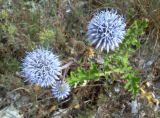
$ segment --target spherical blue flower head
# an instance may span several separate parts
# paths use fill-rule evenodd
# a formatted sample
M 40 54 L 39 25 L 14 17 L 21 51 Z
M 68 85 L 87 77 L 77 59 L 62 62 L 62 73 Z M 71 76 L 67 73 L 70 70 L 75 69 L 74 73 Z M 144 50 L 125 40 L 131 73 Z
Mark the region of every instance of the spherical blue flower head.
M 119 15 L 117 10 L 113 9 L 105 9 L 98 11 L 93 17 L 90 22 L 88 26 L 88 28 L 87 35 L 88 39 L 91 43 L 92 44 L 96 46 L 96 50 L 98 47 L 101 51 L 106 50 L 108 53 L 109 51 L 109 49 L 114 50 L 116 46 L 117 47 L 119 46 L 119 42 L 120 44 L 124 38 L 125 32 L 126 32 L 125 29 L 126 26 L 125 19 L 123 16 Z
M 55 81 L 55 85 L 54 83 L 52 87 L 52 92 L 53 96 L 59 100 L 61 100 L 65 98 L 69 95 L 70 89 L 70 88 L 69 84 L 63 81 L 57 81 L 56 83 Z
M 27 80 L 34 84 L 40 85 L 42 87 L 46 87 L 50 86 L 54 84 L 56 80 L 59 80 L 58 76 L 61 74 L 61 69 L 60 65 L 61 65 L 60 61 L 59 61 L 57 56 L 55 55 L 50 51 L 43 48 L 37 48 L 31 52 L 27 52 L 27 53 L 24 59 L 23 58 L 22 68 L 22 72 L 24 76 L 25 76 Z

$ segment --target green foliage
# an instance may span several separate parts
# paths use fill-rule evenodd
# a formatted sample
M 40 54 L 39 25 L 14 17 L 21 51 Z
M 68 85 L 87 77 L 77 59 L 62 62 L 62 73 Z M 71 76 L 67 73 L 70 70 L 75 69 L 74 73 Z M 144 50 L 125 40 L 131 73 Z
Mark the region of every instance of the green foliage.
M 129 58 L 134 51 L 136 50 L 133 46 L 137 48 L 141 47 L 140 46 L 140 42 L 137 40 L 138 36 L 142 35 L 144 30 L 147 26 L 147 20 L 136 20 L 130 27 L 127 31 L 126 36 L 123 43 L 120 47 L 120 48 L 114 51 L 114 53 L 110 53 L 105 55 L 105 61 L 102 69 L 98 68 L 98 67 L 95 62 L 91 62 L 90 64 L 90 68 L 88 69 L 84 69 L 83 67 L 79 67 L 78 69 L 73 72 L 71 72 L 71 74 L 67 79 L 67 80 L 72 86 L 77 84 L 81 84 L 86 80 L 95 80 L 99 79 L 100 76 L 104 76 L 106 79 L 111 78 L 114 80 L 115 79 L 122 79 L 126 80 L 125 88 L 131 92 L 132 92 L 133 96 L 137 94 L 139 90 L 138 87 L 140 79 L 138 76 L 138 72 L 131 67 L 133 66 L 130 66 L 129 59 Z M 111 74 L 113 74 L 116 73 L 120 75 L 120 78 L 113 78 Z
M 39 35 L 40 42 L 43 44 L 45 44 L 47 41 L 47 43 L 51 43 L 51 41 L 53 41 L 55 37 L 55 32 L 53 30 L 49 29 L 44 29 L 44 31 L 41 31 Z
M 2 73 L 11 72 L 9 73 L 15 72 L 19 70 L 20 62 L 15 58 L 6 58 L 8 59 L 4 58 L 6 59 L 0 60 L 0 73 Z
M 121 57 L 123 57 L 121 61 L 122 65 L 123 65 L 122 70 L 123 70 L 123 74 L 122 79 L 128 80 L 127 81 L 126 85 L 125 83 L 125 88 L 129 90 L 134 95 L 136 95 L 138 93 L 139 89 L 139 84 L 140 78 L 138 76 L 138 72 L 129 65 L 129 60 L 128 60 L 131 55 L 135 50 L 135 49 L 131 47 L 134 46 L 138 48 L 140 47 L 140 42 L 137 40 L 138 36 L 142 35 L 144 33 L 144 29 L 146 28 L 148 23 L 146 19 L 142 20 L 136 20 L 132 25 L 127 31 L 126 37 L 124 42 L 121 46 L 120 50 L 118 51 L 118 55 L 119 53 Z M 115 60 L 115 61 L 119 61 L 117 60 L 119 59 Z
M 134 51 L 134 49 L 130 48 L 130 47 L 134 45 L 138 47 L 140 47 L 140 44 L 138 40 L 137 41 L 138 36 L 139 36 L 144 33 L 144 29 L 147 27 L 148 23 L 147 19 L 142 19 L 144 20 L 136 20 L 130 27 L 127 31 L 127 32 L 124 43 L 121 45 L 121 50 L 126 49 L 127 49 L 128 46 L 130 50 L 127 51 L 130 52 Z
M 3 19 L 7 19 L 8 17 L 8 12 L 6 10 L 2 10 L 0 13 L 0 18 Z
M 0 21 L 4 21 L 0 24 L 1 33 L 0 31 L 1 38 L 4 34 L 9 34 L 7 35 L 11 38 L 14 38 L 12 37 L 16 34 L 17 30 L 16 26 L 9 21 L 9 14 L 7 10 L 2 10 L 0 13 Z
M 92 63 L 90 67 L 89 66 L 89 70 L 88 68 L 87 70 L 81 67 L 80 67 L 76 70 L 72 72 L 71 73 L 69 78 L 67 79 L 69 84 L 72 86 L 76 85 L 77 84 L 82 84 L 85 82 L 83 81 L 90 80 L 95 80 L 99 78 L 99 71 L 96 64 L 94 63 Z

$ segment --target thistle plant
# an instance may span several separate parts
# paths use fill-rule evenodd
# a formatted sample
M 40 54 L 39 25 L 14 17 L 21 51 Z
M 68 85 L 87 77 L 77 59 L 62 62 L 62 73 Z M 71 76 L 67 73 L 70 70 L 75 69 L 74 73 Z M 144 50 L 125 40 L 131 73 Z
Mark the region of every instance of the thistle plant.
M 121 41 L 124 39 L 125 33 L 126 32 L 125 29 L 126 26 L 125 19 L 122 15 L 119 15 L 117 10 L 115 9 L 103 9 L 99 11 L 93 16 L 93 17 L 89 23 L 88 28 L 87 35 L 88 39 L 91 43 L 92 44 L 96 46 L 96 48 L 100 48 L 101 51 L 106 50 L 108 53 L 110 49 L 113 50 L 120 45 L 118 44 L 123 42 Z
M 38 48 L 32 51 L 33 52 L 28 52 L 23 60 L 22 67 L 22 72 L 27 80 L 31 83 L 39 85 L 42 87 L 46 87 L 51 86 L 52 95 L 59 100 L 66 98 L 69 94 L 71 90 L 70 86 L 81 85 L 86 81 L 93 81 L 98 79 L 103 76 L 106 79 L 111 78 L 114 73 L 120 74 L 119 79 L 125 79 L 126 81 L 125 88 L 127 89 L 135 95 L 138 93 L 138 90 L 140 78 L 138 76 L 138 72 L 131 67 L 129 62 L 129 58 L 134 51 L 136 50 L 132 48 L 132 44 L 139 48 L 140 44 L 136 38 L 143 33 L 144 28 L 146 28 L 147 24 L 146 20 L 137 20 L 132 24 L 126 32 L 125 26 L 126 28 L 125 18 L 119 14 L 118 10 L 114 9 L 102 9 L 97 12 L 93 17 L 89 23 L 88 28 L 87 35 L 87 39 L 94 45 L 97 50 L 98 47 L 101 51 L 105 51 L 109 52 L 109 50 L 114 50 L 114 53 L 107 53 L 104 57 L 104 61 L 103 65 L 99 66 L 95 61 L 91 60 L 88 61 L 89 66 L 86 70 L 85 66 L 81 65 L 74 71 L 71 71 L 70 75 L 66 79 L 66 81 L 64 81 L 59 78 L 61 74 L 62 67 L 60 62 L 57 56 L 50 51 L 43 48 Z M 41 39 L 44 40 L 43 44 L 50 43 L 43 37 L 49 36 L 51 39 L 53 35 L 47 35 L 53 33 L 49 32 L 45 32 L 40 35 Z M 123 42 L 124 44 L 118 45 Z M 116 49 L 117 46 L 120 49 Z
M 140 79 L 138 71 L 134 70 L 130 64 L 129 62 L 129 58 L 134 51 L 135 53 L 135 49 L 131 47 L 134 45 L 138 48 L 140 47 L 140 42 L 136 39 L 142 34 L 143 34 L 144 29 L 147 27 L 147 21 L 145 20 L 137 20 L 130 26 L 126 33 L 126 35 L 122 45 L 120 46 L 119 50 L 115 50 L 115 52 L 113 53 L 108 53 L 104 58 L 104 63 L 101 68 L 102 69 L 98 68 L 98 65 L 93 61 L 89 62 L 90 66 L 90 68 L 86 70 L 83 66 L 78 67 L 76 70 L 71 72 L 70 76 L 68 76 L 67 80 L 70 85 L 73 86 L 78 85 L 76 84 L 82 85 L 84 82 L 99 79 L 102 75 L 107 80 L 108 78 L 112 78 L 112 74 L 116 73 L 120 75 L 120 78 L 117 79 L 122 79 L 126 80 L 125 88 L 133 94 L 134 96 L 137 95 L 137 94 L 139 90 L 139 85 Z
M 57 79 L 58 81 L 59 79 L 59 77 L 57 76 L 61 75 L 61 62 L 59 61 L 58 56 L 57 56 L 50 51 L 43 48 L 37 48 L 31 52 L 27 52 L 25 58 L 23 59 L 22 68 L 22 72 L 26 79 L 33 84 L 35 84 L 39 85 L 43 87 L 47 87 L 53 85 Z

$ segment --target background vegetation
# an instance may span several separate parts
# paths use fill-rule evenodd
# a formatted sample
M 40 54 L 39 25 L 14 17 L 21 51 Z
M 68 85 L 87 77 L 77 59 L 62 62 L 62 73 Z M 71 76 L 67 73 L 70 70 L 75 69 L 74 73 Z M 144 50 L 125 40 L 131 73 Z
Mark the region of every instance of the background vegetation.
M 130 118 L 128 117 L 153 118 L 160 117 L 159 109 L 160 60 L 160 7 L 160 0 L 86 0 L 4 0 L 0 0 L 0 109 L 2 110 L 6 107 L 12 105 L 26 118 L 48 118 L 52 117 L 85 118 L 93 117 L 102 118 Z M 52 96 L 49 89 L 44 89 L 37 86 L 31 86 L 28 82 L 24 82 L 24 78 L 19 75 L 21 61 L 24 56 L 26 51 L 30 51 L 38 45 L 43 45 L 46 47 L 50 46 L 54 52 L 60 55 L 60 59 L 63 60 L 63 64 L 67 64 L 69 62 L 75 62 L 63 71 L 63 75 L 67 82 L 69 82 L 72 87 L 71 95 L 63 101 L 57 102 Z M 114 7 L 120 9 L 127 19 L 127 34 L 123 43 L 120 48 L 107 54 L 94 50 L 86 40 L 86 27 L 92 16 L 96 10 L 105 7 Z M 137 104 L 136 111 L 133 111 L 133 106 Z

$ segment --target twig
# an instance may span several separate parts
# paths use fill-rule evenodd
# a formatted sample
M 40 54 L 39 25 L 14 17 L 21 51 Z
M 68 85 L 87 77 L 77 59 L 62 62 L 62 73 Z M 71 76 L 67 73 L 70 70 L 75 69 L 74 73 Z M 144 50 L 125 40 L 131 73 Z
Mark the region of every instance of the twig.
M 17 88 L 11 91 L 10 93 L 12 93 L 19 90 L 24 90 L 29 93 L 30 93 L 29 89 L 23 88 L 24 87 L 21 87 Z
M 69 62 L 61 67 L 61 69 L 63 69 L 67 68 L 72 65 L 75 61 L 73 61 L 73 60 Z

